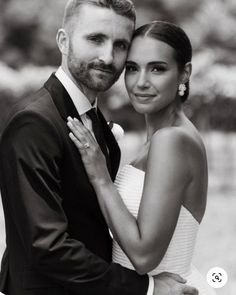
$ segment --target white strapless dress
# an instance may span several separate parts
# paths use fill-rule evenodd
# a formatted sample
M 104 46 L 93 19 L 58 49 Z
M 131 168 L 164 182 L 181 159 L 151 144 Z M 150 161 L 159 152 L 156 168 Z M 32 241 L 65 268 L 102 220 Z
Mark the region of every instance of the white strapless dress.
M 199 224 L 189 211 L 182 205 L 176 227 L 168 248 L 160 264 L 148 274 L 155 275 L 165 271 L 176 273 L 187 279 L 187 284 L 194 286 L 199 290 L 199 295 L 216 295 L 213 289 L 207 284 L 206 280 L 191 263 L 193 255 Z M 125 165 L 122 170 L 118 173 L 115 184 L 125 204 L 130 212 L 136 217 L 138 213 L 140 203 L 144 184 L 145 172 L 130 165 Z M 134 269 L 134 268 L 129 259 L 119 246 L 117 242 L 113 239 L 113 261 L 122 265 L 130 269 Z

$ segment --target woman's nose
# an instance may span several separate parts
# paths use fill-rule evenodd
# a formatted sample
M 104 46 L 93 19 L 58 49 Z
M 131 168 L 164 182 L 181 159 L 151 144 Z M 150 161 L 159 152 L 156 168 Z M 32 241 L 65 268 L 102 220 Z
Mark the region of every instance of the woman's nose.
M 138 79 L 137 83 L 137 87 L 141 89 L 145 89 L 149 87 L 150 85 L 148 78 L 148 77 L 145 71 L 141 71 L 141 72 Z

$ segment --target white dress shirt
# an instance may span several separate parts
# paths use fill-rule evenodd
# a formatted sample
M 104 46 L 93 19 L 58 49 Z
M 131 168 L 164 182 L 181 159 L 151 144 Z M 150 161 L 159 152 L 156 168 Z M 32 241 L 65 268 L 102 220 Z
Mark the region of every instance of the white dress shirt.
M 87 116 L 86 112 L 87 112 L 92 108 L 97 108 L 97 98 L 95 101 L 93 105 L 92 106 L 90 102 L 87 98 L 81 91 L 78 87 L 69 77 L 63 70 L 60 66 L 59 68 L 55 74 L 58 79 L 62 84 L 68 93 L 73 102 L 74 105 L 85 127 L 89 129 L 92 133 L 94 137 L 94 134 L 92 128 L 92 124 L 91 119 Z
M 78 87 L 63 70 L 60 66 L 55 74 L 58 79 L 62 84 L 68 93 L 73 102 L 76 109 L 85 127 L 89 129 L 92 133 L 94 137 L 94 134 L 92 128 L 92 123 L 90 119 L 85 113 L 95 106 L 96 109 L 97 105 L 97 98 L 94 103 L 93 107 L 87 98 L 81 91 Z M 154 280 L 152 276 L 149 276 L 149 285 L 148 290 L 146 295 L 153 295 L 154 291 Z

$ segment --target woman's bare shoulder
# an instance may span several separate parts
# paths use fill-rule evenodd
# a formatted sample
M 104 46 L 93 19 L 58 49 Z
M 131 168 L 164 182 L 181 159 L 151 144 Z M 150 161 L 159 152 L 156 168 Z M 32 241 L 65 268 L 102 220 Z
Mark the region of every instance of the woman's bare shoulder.
M 186 152 L 193 149 L 199 150 L 199 152 L 205 152 L 205 149 L 204 144 L 199 133 L 198 132 L 195 128 L 189 128 L 181 126 L 172 126 L 170 127 L 166 127 L 159 130 L 155 132 L 152 138 L 151 143 L 153 145 L 159 147 L 157 146 L 161 146 L 164 148 L 182 150 L 182 152 Z

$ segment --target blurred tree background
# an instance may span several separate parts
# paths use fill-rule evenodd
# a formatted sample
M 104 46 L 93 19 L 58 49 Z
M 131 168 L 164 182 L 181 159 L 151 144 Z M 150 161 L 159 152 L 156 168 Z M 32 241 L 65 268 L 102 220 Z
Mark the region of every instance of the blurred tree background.
M 200 270 L 205 274 L 211 267 L 218 266 L 223 267 L 229 274 L 229 284 L 223 288 L 218 294 L 235 295 L 236 285 L 236 260 L 235 249 L 236 238 L 235 231 L 236 227 L 235 214 L 236 202 L 235 198 L 236 188 L 236 158 L 235 154 L 236 140 L 236 7 L 236 0 L 133 0 L 137 10 L 137 26 L 157 19 L 174 22 L 182 27 L 188 34 L 192 42 L 194 52 L 193 59 L 193 73 L 191 79 L 191 91 L 190 98 L 184 107 L 189 117 L 202 132 L 207 149 L 209 164 L 209 190 L 208 207 L 201 228 L 195 261 Z M 0 127 L 2 127 L 11 105 L 23 97 L 38 89 L 49 76 L 60 65 L 60 54 L 56 44 L 56 33 L 61 24 L 64 7 L 68 0 L 0 0 Z M 141 139 L 133 131 L 144 130 L 144 122 L 143 117 L 134 112 L 131 108 L 122 78 L 108 91 L 104 95 L 100 102 L 107 118 L 121 124 L 125 130 L 129 131 L 120 144 L 122 149 L 122 154 L 127 156 L 136 154 Z M 0 233 L 4 236 L 3 216 L 0 221 Z M 4 242 L 0 239 L 0 250 L 3 251 Z
M 189 116 L 200 129 L 205 130 L 214 129 L 228 131 L 235 131 L 236 127 L 236 77 L 235 53 L 236 49 L 236 2 L 232 0 L 213 0 L 209 1 L 199 0 L 134 0 L 137 11 L 137 26 L 156 19 L 171 21 L 180 25 L 188 34 L 192 42 L 194 51 L 193 66 L 193 74 L 191 80 L 191 98 L 186 105 L 186 110 Z M 26 0 L 0 0 L 0 87 L 0 105 L 1 115 L 0 124 L 4 121 L 6 110 L 10 104 L 38 88 L 49 75 L 60 64 L 60 55 L 55 42 L 56 31 L 60 26 L 66 0 L 42 0 L 38 1 Z M 132 112 L 124 86 L 122 77 L 112 89 L 107 92 L 102 102 L 102 106 L 110 117 L 118 121 L 127 129 L 143 128 L 143 118 L 135 114 L 126 116 Z

